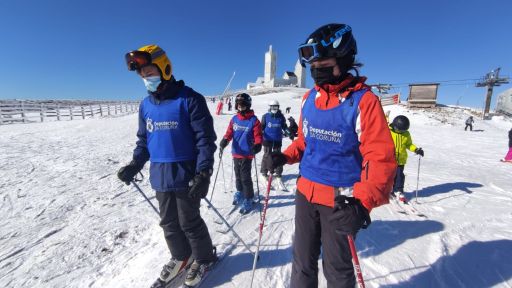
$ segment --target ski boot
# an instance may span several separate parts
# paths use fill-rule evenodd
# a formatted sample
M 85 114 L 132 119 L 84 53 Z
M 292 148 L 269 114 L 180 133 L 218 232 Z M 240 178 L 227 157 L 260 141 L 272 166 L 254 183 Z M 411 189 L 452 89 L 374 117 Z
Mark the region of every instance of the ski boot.
M 404 193 L 401 191 L 396 191 L 398 192 L 394 192 L 394 194 L 396 198 L 399 201 L 405 204 L 407 204 L 407 199 L 405 197 Z
M 168 283 L 172 281 L 179 275 L 184 272 L 187 268 L 191 266 L 191 262 L 194 260 L 189 258 L 182 261 L 172 258 L 168 263 L 164 265 L 159 277 L 151 287 L 156 288 L 165 287 Z
M 243 200 L 242 207 L 239 212 L 241 213 L 239 214 L 246 214 L 248 213 L 252 210 L 253 206 L 253 199 L 251 198 L 247 198 Z
M 212 261 L 207 263 L 200 263 L 196 261 L 193 262 L 188 271 L 186 277 L 184 284 L 185 284 L 184 287 L 195 287 L 199 285 L 205 277 L 211 267 L 213 267 L 217 261 L 218 260 L 216 256 L 215 255 L 215 260 Z
M 236 191 L 234 195 L 232 204 L 235 205 L 237 205 L 241 203 L 243 198 L 241 191 Z

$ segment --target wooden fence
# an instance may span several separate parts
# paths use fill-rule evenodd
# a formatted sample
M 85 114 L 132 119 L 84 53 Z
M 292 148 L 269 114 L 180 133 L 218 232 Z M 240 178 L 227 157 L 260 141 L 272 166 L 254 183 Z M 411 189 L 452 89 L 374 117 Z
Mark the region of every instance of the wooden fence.
M 134 113 L 138 112 L 139 102 L 116 102 L 94 101 L 81 102 L 77 101 L 51 101 L 45 102 L 16 100 L 9 101 L 0 101 L 0 124 L 25 123 L 68 120 L 73 120 L 100 117 L 104 117 Z

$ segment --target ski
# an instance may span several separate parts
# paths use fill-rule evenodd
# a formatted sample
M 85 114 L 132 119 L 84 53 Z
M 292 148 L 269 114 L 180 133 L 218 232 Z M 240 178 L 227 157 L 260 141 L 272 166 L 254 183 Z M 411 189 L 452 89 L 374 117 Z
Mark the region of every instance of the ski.
M 227 227 L 226 226 L 224 230 L 217 229 L 216 232 L 218 232 L 222 234 L 227 234 L 232 228 L 233 230 L 235 226 L 245 218 L 253 214 L 253 212 L 257 211 L 256 206 L 259 205 L 256 201 L 253 205 L 253 209 L 247 213 L 243 214 L 240 213 L 237 217 L 232 223 L 232 224 L 230 223 L 231 228 Z
M 397 212 L 402 214 L 411 215 L 417 216 L 423 218 L 428 218 L 426 215 L 420 212 L 411 204 L 406 200 L 402 201 L 393 195 L 392 197 L 391 195 L 391 202 Z
M 280 190 L 284 192 L 289 192 L 289 191 L 286 187 L 282 180 L 281 179 L 276 177 L 273 182 L 275 182 L 275 185 L 272 186 L 275 187 L 277 186 L 277 190 Z

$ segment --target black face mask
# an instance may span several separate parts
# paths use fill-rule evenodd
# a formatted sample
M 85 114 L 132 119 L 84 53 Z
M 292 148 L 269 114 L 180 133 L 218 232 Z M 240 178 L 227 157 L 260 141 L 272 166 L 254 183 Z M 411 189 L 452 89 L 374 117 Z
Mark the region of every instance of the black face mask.
M 311 67 L 310 69 L 311 75 L 315 82 L 318 86 L 321 86 L 325 84 L 336 84 L 340 82 L 342 78 L 339 76 L 334 76 L 333 74 L 333 70 L 335 66 L 334 66 L 329 67 L 315 68 Z

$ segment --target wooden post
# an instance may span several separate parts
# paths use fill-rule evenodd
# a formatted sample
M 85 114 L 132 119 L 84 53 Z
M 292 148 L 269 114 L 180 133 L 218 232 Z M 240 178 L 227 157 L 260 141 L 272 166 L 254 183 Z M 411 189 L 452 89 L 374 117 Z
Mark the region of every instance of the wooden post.
M 41 122 L 44 122 L 44 107 L 42 103 L 40 105 L 40 116 Z
M 99 104 L 100 116 L 103 117 L 103 113 L 102 104 L 101 103 Z
M 110 104 L 107 104 L 107 115 L 110 116 L 111 115 L 110 108 Z
M 92 105 L 89 105 L 91 116 L 91 118 L 94 118 L 94 114 L 93 110 Z
M 70 103 L 69 108 L 70 121 L 71 120 L 73 120 L 73 115 L 74 117 L 73 112 L 73 107 Z
M 85 110 L 83 105 L 79 106 L 81 107 L 82 118 L 85 119 Z
M 115 115 L 117 115 L 118 108 L 117 110 L 117 104 L 115 104 Z
M 60 104 L 57 104 L 56 112 L 57 114 L 57 120 L 60 121 L 61 120 L 60 117 Z
M 3 113 L 1 105 L 0 108 L 0 125 L 3 124 L 4 120 L 3 119 Z
M 21 101 L 21 110 L 22 122 L 24 123 L 26 122 L 25 115 L 25 110 L 24 103 L 25 102 Z

